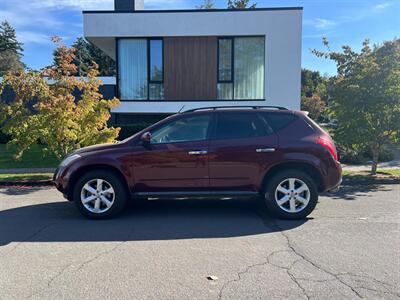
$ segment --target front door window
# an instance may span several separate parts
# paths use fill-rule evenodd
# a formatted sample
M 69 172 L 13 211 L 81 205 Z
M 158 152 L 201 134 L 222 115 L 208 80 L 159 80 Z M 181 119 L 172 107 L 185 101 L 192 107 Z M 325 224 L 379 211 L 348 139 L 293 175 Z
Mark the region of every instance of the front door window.
M 202 141 L 207 139 L 207 134 L 210 122 L 210 115 L 201 115 L 197 116 L 182 118 L 175 120 L 160 128 L 155 130 L 152 134 L 152 138 L 151 143 L 154 144 L 177 143 L 182 142 L 198 141 Z

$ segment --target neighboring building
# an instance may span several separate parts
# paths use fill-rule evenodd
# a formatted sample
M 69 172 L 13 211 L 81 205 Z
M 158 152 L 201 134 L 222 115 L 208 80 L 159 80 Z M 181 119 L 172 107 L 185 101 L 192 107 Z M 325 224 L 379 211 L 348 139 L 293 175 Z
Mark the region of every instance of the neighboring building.
M 136 118 L 138 114 L 169 114 L 178 112 L 184 105 L 184 110 L 205 106 L 244 105 L 275 105 L 295 109 L 300 109 L 301 61 L 302 8 L 262 8 L 247 10 L 227 10 L 223 9 L 203 10 L 172 10 L 158 11 L 144 10 L 143 0 L 115 0 L 115 11 L 84 11 L 84 36 L 117 61 L 116 95 L 121 101 L 121 105 L 113 111 L 116 123 L 128 123 Z

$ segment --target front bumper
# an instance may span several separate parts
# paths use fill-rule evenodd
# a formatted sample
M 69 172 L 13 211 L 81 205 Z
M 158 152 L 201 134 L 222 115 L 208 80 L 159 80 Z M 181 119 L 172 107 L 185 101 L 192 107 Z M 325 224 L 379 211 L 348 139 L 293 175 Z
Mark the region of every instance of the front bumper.
M 55 172 L 53 176 L 53 183 L 58 191 L 59 191 L 64 194 L 68 193 L 67 192 L 66 190 L 67 188 L 67 181 L 66 181 L 64 176 L 61 175 L 64 173 L 65 169 L 61 167 L 58 167 Z

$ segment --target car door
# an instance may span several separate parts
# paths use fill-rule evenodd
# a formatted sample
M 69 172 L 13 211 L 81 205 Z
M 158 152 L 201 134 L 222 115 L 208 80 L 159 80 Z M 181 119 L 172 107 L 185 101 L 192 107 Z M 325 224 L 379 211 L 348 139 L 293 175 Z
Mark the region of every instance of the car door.
M 208 138 L 212 115 L 211 113 L 184 114 L 161 125 L 151 131 L 151 143 L 147 148 L 140 145 L 136 146 L 133 157 L 133 166 L 135 186 L 135 192 L 143 193 L 172 192 L 177 191 L 181 192 L 186 191 L 203 191 L 209 189 L 208 156 Z
M 210 189 L 224 191 L 256 191 L 259 179 L 265 169 L 276 159 L 278 142 L 277 137 L 263 120 L 256 112 L 221 111 L 217 113 L 215 131 L 209 145 Z

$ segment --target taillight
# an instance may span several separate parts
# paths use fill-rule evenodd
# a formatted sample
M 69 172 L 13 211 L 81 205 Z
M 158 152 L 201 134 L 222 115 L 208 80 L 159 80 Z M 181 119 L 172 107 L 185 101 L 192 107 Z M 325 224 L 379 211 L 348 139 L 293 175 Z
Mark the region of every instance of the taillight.
M 317 144 L 321 145 L 328 149 L 332 156 L 335 160 L 336 161 L 338 161 L 338 157 L 335 145 L 334 144 L 332 141 L 321 137 L 319 137 L 317 141 Z

